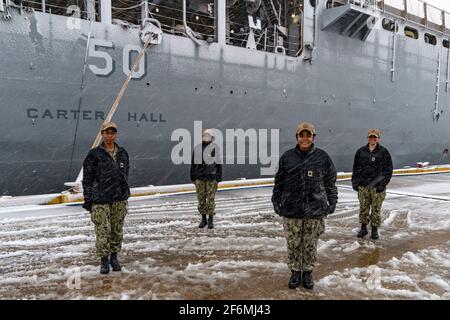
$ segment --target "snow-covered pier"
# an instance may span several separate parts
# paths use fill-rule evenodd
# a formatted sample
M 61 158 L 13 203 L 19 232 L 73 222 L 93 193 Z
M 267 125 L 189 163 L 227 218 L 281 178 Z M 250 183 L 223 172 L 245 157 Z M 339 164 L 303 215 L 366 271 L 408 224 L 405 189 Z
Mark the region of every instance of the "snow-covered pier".
M 274 214 L 271 202 L 272 187 L 226 190 L 217 193 L 217 213 L 215 230 L 198 229 L 197 201 L 193 193 L 168 196 L 151 196 L 130 199 L 129 210 L 125 225 L 124 251 L 120 254 L 124 271 L 103 276 L 98 273 L 98 262 L 94 254 L 95 237 L 89 214 L 78 205 L 55 205 L 49 206 L 29 205 L 0 207 L 0 298 L 5 299 L 174 299 L 443 299 L 450 299 L 450 174 L 442 174 L 393 177 L 382 212 L 383 221 L 380 230 L 380 240 L 356 239 L 358 227 L 358 200 L 348 181 L 339 181 L 339 201 L 336 214 L 327 217 L 326 230 L 319 243 L 318 262 L 314 275 L 317 284 L 313 291 L 287 289 L 290 273 L 286 265 L 286 246 L 280 218 Z

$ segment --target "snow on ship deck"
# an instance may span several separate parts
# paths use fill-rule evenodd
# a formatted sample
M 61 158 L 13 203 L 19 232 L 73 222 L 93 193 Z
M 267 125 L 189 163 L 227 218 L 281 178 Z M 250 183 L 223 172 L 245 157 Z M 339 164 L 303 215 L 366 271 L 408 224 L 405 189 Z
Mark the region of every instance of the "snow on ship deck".
M 382 212 L 381 240 L 357 239 L 355 235 L 358 229 L 358 205 L 356 194 L 348 187 L 350 182 L 340 182 L 338 212 L 327 219 L 326 230 L 319 243 L 318 261 L 314 274 L 317 285 L 313 291 L 287 289 L 287 284 L 290 273 L 286 265 L 286 246 L 280 217 L 274 215 L 270 201 L 272 187 L 218 192 L 217 198 L 216 229 L 198 229 L 199 216 L 196 212 L 195 194 L 131 199 L 125 226 L 124 250 L 120 255 L 124 271 L 103 276 L 99 274 L 98 260 L 94 255 L 94 232 L 89 217 L 79 206 L 26 206 L 0 209 L 0 298 L 6 299 L 205 299 L 450 299 L 450 200 L 450 174 L 439 175 L 394 177 L 390 185 L 391 192 L 431 196 L 435 198 L 415 197 L 398 194 L 388 194 Z M 73 279 L 75 269 L 79 271 L 80 290 L 66 284 L 68 279 Z

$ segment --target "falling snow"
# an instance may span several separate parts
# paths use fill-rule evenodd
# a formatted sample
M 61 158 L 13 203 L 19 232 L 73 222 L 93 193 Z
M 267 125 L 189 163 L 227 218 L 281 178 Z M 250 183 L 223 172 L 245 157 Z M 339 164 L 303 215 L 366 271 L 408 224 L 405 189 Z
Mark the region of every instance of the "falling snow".
M 51 299 L 305 299 L 450 299 L 450 201 L 405 196 L 421 193 L 444 198 L 450 195 L 450 174 L 428 176 L 395 177 L 389 189 L 403 194 L 389 194 L 383 206 L 379 241 L 355 238 L 358 227 L 358 201 L 348 182 L 340 182 L 338 211 L 326 219 L 326 231 L 319 241 L 318 260 L 314 273 L 316 285 L 313 291 L 288 289 L 287 284 L 290 274 L 286 264 L 286 245 L 280 218 L 273 213 L 271 202 L 271 188 L 223 191 L 217 194 L 216 226 L 214 230 L 198 229 L 199 216 L 196 210 L 197 203 L 194 193 L 167 197 L 157 196 L 131 199 L 125 225 L 124 249 L 120 256 L 123 267 L 123 272 L 100 276 L 98 259 L 94 255 L 95 236 L 89 214 L 78 206 L 35 206 L 31 205 L 0 208 L 0 298 Z

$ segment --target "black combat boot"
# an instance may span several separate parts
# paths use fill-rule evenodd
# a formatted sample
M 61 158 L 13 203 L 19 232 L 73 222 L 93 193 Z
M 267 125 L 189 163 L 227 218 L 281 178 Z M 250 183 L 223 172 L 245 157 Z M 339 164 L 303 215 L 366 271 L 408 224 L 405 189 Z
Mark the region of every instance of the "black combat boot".
M 378 228 L 373 226 L 372 225 L 371 238 L 375 240 L 379 239 Z
M 302 273 L 301 271 L 292 271 L 291 270 L 292 274 L 290 278 L 289 283 L 288 285 L 290 289 L 295 289 L 300 286 L 301 281 L 301 277 Z
M 304 288 L 309 289 L 313 289 L 314 285 L 313 279 L 312 276 L 312 271 L 303 271 L 303 275 L 302 282 Z
M 213 221 L 213 217 L 214 216 L 210 215 L 208 217 L 208 223 L 207 221 L 208 227 L 209 229 L 213 229 L 214 227 Z
M 204 228 L 207 224 L 206 214 L 202 214 L 202 219 L 199 225 L 199 228 Z
M 367 227 L 367 225 L 366 224 L 362 224 L 361 226 L 361 230 L 358 232 L 357 236 L 358 238 L 362 238 L 366 235 L 368 234 Z
M 121 271 L 121 266 L 117 258 L 117 253 L 111 253 L 111 257 L 110 262 L 113 271 Z
M 108 274 L 110 270 L 109 265 L 109 260 L 107 256 L 103 257 L 101 257 L 101 262 L 100 273 L 103 274 Z

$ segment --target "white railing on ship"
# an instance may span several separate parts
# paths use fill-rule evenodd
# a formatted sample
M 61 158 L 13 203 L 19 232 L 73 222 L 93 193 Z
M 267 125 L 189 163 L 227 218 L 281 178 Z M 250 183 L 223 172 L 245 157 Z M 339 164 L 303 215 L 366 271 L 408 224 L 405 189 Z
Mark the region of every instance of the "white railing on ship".
M 60 12 L 64 15 L 71 16 L 76 12 L 80 14 L 80 18 L 85 19 L 83 18 L 88 17 L 89 12 L 85 10 L 81 10 L 80 7 L 75 11 L 70 8 L 75 6 L 71 5 L 63 6 L 52 4 L 47 0 L 22 0 L 21 5 L 25 8 L 29 8 L 33 10 L 51 14 L 56 12 Z M 96 18 L 99 19 L 99 15 L 96 11 Z
M 412 17 L 419 18 L 420 22 L 414 21 L 418 24 L 437 31 L 444 32 L 449 28 L 450 19 L 446 19 L 450 14 L 446 11 L 430 4 L 422 0 L 377 0 L 380 10 L 389 14 L 399 16 L 407 21 Z M 398 10 L 400 14 L 393 12 L 390 8 Z
M 444 10 L 430 4 L 422 0 L 328 0 L 328 6 L 334 7 L 345 4 L 351 4 L 366 8 L 370 8 L 395 16 L 397 16 L 405 20 L 414 20 L 410 17 L 415 17 L 417 21 L 413 21 L 420 25 L 439 32 L 446 32 L 447 29 L 450 29 L 450 13 Z
M 380 0 L 376 1 L 378 0 L 332 0 L 332 7 L 336 7 L 335 6 L 336 3 L 345 4 L 351 4 L 364 8 L 370 8 L 374 10 L 378 10 L 379 9 L 377 3 Z
M 167 33 L 180 35 L 184 34 L 184 31 L 182 15 L 183 11 L 182 6 L 171 6 L 170 4 L 147 1 L 141 1 L 143 2 L 127 7 L 112 7 L 114 12 L 118 12 L 127 19 L 132 20 L 144 9 L 149 15 L 151 17 L 159 20 L 162 26 L 162 30 Z M 196 34 L 200 35 L 203 40 L 214 39 L 215 37 L 216 22 L 216 17 L 202 12 L 198 12 L 187 10 L 187 14 L 194 18 L 188 21 L 189 26 L 194 30 Z M 143 6 L 148 6 L 148 10 Z
M 146 10 L 150 16 L 162 21 L 163 31 L 172 34 L 184 34 L 184 30 L 177 28 L 177 25 L 182 25 L 183 21 L 181 17 L 177 18 L 174 16 L 182 14 L 182 7 L 177 7 L 166 5 L 160 3 L 148 1 L 142 1 L 133 5 L 120 7 L 111 7 L 116 16 L 120 13 L 121 18 L 128 22 L 131 21 L 137 21 L 142 18 L 142 10 L 147 9 L 143 6 L 151 6 L 151 12 Z M 204 13 L 196 12 L 188 10 L 187 14 L 194 16 L 194 20 L 188 22 L 194 30 L 207 30 L 208 32 L 196 32 L 204 39 L 215 38 L 215 15 L 211 16 Z M 23 7 L 33 8 L 31 9 L 48 13 L 56 13 L 64 15 L 72 15 L 73 11 L 69 9 L 69 5 L 66 7 L 53 4 L 48 0 L 22 0 Z M 90 13 L 85 10 L 79 10 L 80 18 L 84 19 L 88 17 Z M 95 20 L 100 22 L 101 18 L 99 12 L 95 11 Z M 98 6 L 98 0 L 91 0 Z M 202 21 L 207 22 L 202 24 Z

